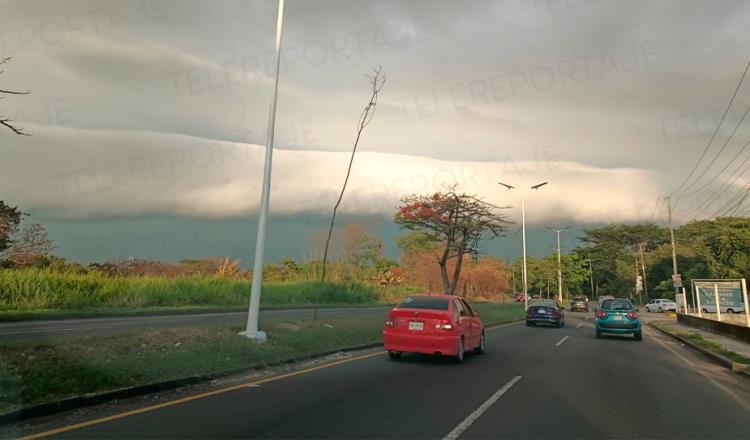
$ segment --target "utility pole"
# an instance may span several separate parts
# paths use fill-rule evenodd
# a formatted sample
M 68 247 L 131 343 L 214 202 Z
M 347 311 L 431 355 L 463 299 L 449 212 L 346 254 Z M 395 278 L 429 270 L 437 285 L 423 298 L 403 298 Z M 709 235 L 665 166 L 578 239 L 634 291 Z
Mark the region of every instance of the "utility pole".
M 641 242 L 638 246 L 639 250 L 641 264 L 642 274 L 643 286 L 644 296 L 648 299 L 647 279 L 646 274 L 646 270 L 645 266 L 644 257 L 645 243 Z
M 592 260 L 588 259 L 589 266 L 590 270 L 590 277 L 591 287 L 592 299 L 596 298 L 596 294 L 594 286 L 594 275 L 593 271 Z
M 510 266 L 512 267 L 512 272 L 513 290 L 513 294 L 515 295 L 517 291 L 516 290 L 516 281 L 515 272 L 515 268 L 514 266 Z
M 679 287 L 676 281 L 679 274 L 678 273 L 676 252 L 676 248 L 672 216 L 672 210 L 671 197 L 666 197 L 666 201 L 668 209 L 668 222 L 670 233 L 672 253 L 673 277 L 674 286 L 676 295 L 679 294 Z
M 271 184 L 272 157 L 274 142 L 274 133 L 281 53 L 281 48 L 283 21 L 284 0 L 279 0 L 278 11 L 276 41 L 276 71 L 273 95 L 269 112 L 264 172 L 256 242 L 255 257 L 246 330 L 238 334 L 262 343 L 267 340 L 266 332 L 258 331 L 259 311 L 264 259 L 264 251 L 267 219 L 269 207 L 270 188 Z
M 638 298 L 638 301 L 641 302 L 642 279 L 640 276 L 639 271 L 638 256 L 637 252 L 634 252 L 635 272 L 636 277 L 635 278 L 635 292 Z
M 561 266 L 561 257 L 560 236 L 560 232 L 566 230 L 570 228 L 570 226 L 558 229 L 547 226 L 547 229 L 556 232 L 557 240 L 557 249 L 558 271 L 557 269 L 558 277 L 558 301 L 562 302 L 563 300 L 562 275 Z

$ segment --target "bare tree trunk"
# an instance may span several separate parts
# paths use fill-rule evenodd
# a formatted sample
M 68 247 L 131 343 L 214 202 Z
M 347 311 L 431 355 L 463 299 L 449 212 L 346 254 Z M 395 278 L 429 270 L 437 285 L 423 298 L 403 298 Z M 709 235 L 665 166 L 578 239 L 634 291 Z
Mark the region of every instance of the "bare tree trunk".
M 450 292 L 450 284 L 447 267 L 451 245 L 452 244 L 448 243 L 442 256 L 439 262 L 444 293 L 449 294 Z
M 321 282 L 325 282 L 326 278 L 327 260 L 329 248 L 337 212 L 342 200 L 347 186 L 358 145 L 362 133 L 364 129 L 371 121 L 374 115 L 377 102 L 378 95 L 384 84 L 386 77 L 380 67 L 374 71 L 374 74 L 367 76 L 371 89 L 371 94 L 370 99 L 362 112 L 358 121 L 357 129 L 357 133 L 347 170 L 346 176 L 336 203 L 334 207 L 325 246 L 322 264 Z M 314 312 L 313 321 L 317 321 L 318 313 L 318 305 L 319 301 L 316 301 L 316 305 Z
M 457 259 L 456 265 L 454 269 L 453 277 L 450 288 L 449 294 L 453 295 L 456 289 L 460 277 L 461 267 L 462 269 L 463 256 L 464 254 L 462 249 L 458 254 Z

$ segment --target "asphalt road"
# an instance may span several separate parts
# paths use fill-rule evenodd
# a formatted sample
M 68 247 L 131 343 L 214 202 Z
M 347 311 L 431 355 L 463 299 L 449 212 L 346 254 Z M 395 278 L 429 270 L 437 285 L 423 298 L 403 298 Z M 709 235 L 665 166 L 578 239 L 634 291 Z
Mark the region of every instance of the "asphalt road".
M 0 322 L 0 343 L 14 341 L 45 341 L 96 335 L 124 333 L 144 329 L 154 329 L 170 327 L 223 326 L 244 326 L 247 319 L 247 311 L 241 312 L 146 316 L 46 320 L 7 322 Z M 319 317 L 345 316 L 385 315 L 389 307 L 349 307 L 345 308 L 319 308 Z M 261 321 L 268 321 L 298 319 L 310 319 L 314 313 L 312 309 L 296 309 L 294 310 L 267 310 L 259 312 Z
M 435 357 L 409 356 L 395 362 L 380 352 L 344 363 L 167 406 L 56 434 L 67 438 L 463 438 L 750 438 L 750 380 L 735 376 L 670 339 L 647 329 L 642 343 L 616 336 L 597 341 L 590 321 L 583 321 L 584 314 L 569 314 L 566 328 L 528 328 L 517 323 L 488 331 L 488 353 L 470 356 L 461 365 Z

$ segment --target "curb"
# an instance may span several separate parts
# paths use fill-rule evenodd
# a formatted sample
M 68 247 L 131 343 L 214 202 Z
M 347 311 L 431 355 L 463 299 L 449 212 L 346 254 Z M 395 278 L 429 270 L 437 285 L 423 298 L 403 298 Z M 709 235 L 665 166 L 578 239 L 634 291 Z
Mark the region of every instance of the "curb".
M 194 376 L 155 383 L 95 394 L 69 398 L 54 402 L 46 403 L 24 408 L 0 415 L 0 425 L 27 420 L 32 418 L 51 415 L 62 412 L 103 403 L 114 400 L 127 398 L 179 388 L 184 386 L 204 383 L 234 375 L 310 360 L 342 352 L 348 352 L 379 347 L 384 344 L 378 341 L 328 350 L 326 351 L 270 363 L 255 364 L 244 368 L 223 372 L 218 374 Z M 525 319 L 519 319 L 485 326 L 486 330 L 523 321 Z
M 667 335 L 677 340 L 683 344 L 690 347 L 708 357 L 715 362 L 720 365 L 744 376 L 750 378 L 750 372 L 748 369 L 749 366 L 745 364 L 735 362 L 724 356 L 699 346 L 691 341 L 684 338 L 661 329 L 650 323 L 648 325 L 652 328 L 657 330 L 663 334 Z

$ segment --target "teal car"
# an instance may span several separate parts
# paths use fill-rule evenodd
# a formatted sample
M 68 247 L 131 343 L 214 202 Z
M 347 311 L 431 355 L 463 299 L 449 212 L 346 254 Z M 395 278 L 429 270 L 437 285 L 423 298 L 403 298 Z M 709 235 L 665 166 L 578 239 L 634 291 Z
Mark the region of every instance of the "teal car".
M 596 315 L 595 324 L 597 338 L 602 338 L 604 334 L 632 334 L 635 340 L 642 341 L 642 332 L 640 319 L 634 306 L 630 301 L 623 299 L 607 299 L 602 302 Z

